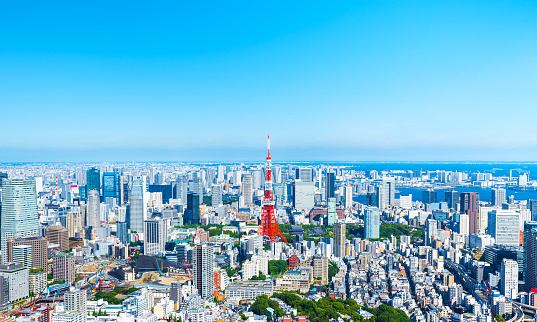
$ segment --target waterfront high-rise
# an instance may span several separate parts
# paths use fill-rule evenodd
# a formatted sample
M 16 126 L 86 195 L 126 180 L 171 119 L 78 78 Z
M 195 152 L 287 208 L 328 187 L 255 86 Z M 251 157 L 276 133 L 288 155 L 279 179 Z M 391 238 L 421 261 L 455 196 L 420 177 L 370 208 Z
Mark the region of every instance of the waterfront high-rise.
M 525 287 L 527 292 L 530 293 L 532 289 L 537 289 L 537 228 L 534 228 L 525 233 L 525 250 L 524 248 L 525 256 Z
M 495 238 L 495 243 L 501 245 L 514 246 L 518 246 L 520 241 L 519 233 L 520 229 L 519 224 L 520 217 L 520 213 L 514 211 L 504 210 L 493 210 L 488 212 L 488 226 L 487 230 L 490 235 Z
M 146 186 L 144 177 L 136 177 L 133 179 L 131 191 L 129 195 L 130 209 L 130 218 L 129 216 L 130 229 L 139 233 L 143 233 L 144 229 L 143 225 L 144 221 L 147 217 L 147 201 L 145 197 Z
M 494 188 L 492 189 L 491 190 L 491 202 L 492 206 L 502 206 L 502 205 L 506 200 L 506 190 L 502 188 Z
M 469 215 L 469 233 L 474 234 L 478 232 L 479 228 L 479 194 L 475 192 L 465 192 L 460 194 L 460 212 Z
M 212 299 L 214 287 L 213 286 L 213 268 L 214 256 L 213 247 L 209 245 L 201 244 L 196 246 L 194 250 L 193 271 L 193 276 L 194 284 L 197 290 L 199 295 L 204 299 Z
M 9 239 L 13 239 L 15 236 L 26 237 L 39 234 L 39 227 L 37 209 L 36 187 L 34 179 L 3 179 L 2 196 L 2 205 L 0 227 L 1 259 L 2 263 L 6 263 L 8 259 L 8 251 L 7 244 Z
M 444 200 L 448 205 L 448 207 L 457 210 L 460 200 L 459 192 L 454 190 L 449 190 L 444 192 Z
M 364 238 L 380 238 L 380 210 L 376 207 L 368 207 L 370 206 L 364 208 Z
M 422 192 L 422 202 L 425 204 L 436 203 L 437 201 L 437 191 L 436 191 L 433 189 L 427 189 Z

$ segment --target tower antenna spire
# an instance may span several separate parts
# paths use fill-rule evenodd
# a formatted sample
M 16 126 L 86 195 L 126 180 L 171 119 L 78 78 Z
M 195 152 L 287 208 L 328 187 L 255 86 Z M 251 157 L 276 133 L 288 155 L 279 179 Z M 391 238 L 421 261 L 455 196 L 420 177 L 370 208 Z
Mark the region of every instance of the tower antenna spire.
M 270 133 L 268 129 L 268 138 L 267 142 L 268 154 L 268 158 L 270 158 Z
M 269 243 L 273 243 L 280 240 L 287 243 L 286 239 L 279 228 L 276 218 L 274 208 L 275 204 L 272 183 L 272 169 L 270 153 L 270 134 L 268 131 L 267 143 L 268 155 L 266 159 L 265 170 L 264 196 L 263 199 L 263 211 L 261 217 L 261 223 L 258 229 L 258 234 L 264 237 L 264 242 Z

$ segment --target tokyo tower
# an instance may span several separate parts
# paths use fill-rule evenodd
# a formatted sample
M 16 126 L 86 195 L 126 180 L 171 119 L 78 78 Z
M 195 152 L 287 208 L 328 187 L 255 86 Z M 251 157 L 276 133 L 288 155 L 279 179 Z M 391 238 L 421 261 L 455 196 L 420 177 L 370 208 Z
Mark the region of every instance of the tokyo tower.
M 272 173 L 270 151 L 270 137 L 268 134 L 268 155 L 266 159 L 265 172 L 264 198 L 263 201 L 263 212 L 261 218 L 261 224 L 258 230 L 258 234 L 264 236 L 265 241 L 269 243 L 278 242 L 280 239 L 287 243 L 287 241 L 280 230 L 276 220 L 274 208 L 274 200 L 272 184 Z

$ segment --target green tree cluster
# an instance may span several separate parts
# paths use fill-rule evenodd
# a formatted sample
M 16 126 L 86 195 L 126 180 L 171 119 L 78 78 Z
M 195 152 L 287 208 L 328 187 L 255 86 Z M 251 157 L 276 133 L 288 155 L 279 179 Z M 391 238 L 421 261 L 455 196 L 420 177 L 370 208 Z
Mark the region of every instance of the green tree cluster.
M 257 315 L 264 315 L 268 317 L 270 316 L 268 311 L 267 308 L 271 308 L 274 309 L 274 314 L 275 312 L 276 317 L 280 317 L 284 315 L 285 315 L 285 313 L 279 306 L 278 302 L 269 298 L 266 294 L 257 298 L 251 308 L 253 313 Z
M 260 272 L 259 271 L 259 276 L 254 276 L 249 280 L 256 281 L 262 281 L 266 280 L 266 276 Z
M 328 272 L 329 276 L 328 281 L 331 281 L 333 277 L 334 276 L 338 273 L 339 269 L 338 265 L 334 262 L 330 262 Z
M 270 276 L 271 275 L 280 275 L 286 272 L 288 263 L 284 260 L 269 260 L 268 267 Z

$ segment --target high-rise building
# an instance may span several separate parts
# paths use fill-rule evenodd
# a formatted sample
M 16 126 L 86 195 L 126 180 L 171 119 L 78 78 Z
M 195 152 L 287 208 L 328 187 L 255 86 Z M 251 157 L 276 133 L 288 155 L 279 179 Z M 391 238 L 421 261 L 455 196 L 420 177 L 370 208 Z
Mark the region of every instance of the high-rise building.
M 293 201 L 293 207 L 296 209 L 305 210 L 309 210 L 314 207 L 315 203 L 314 182 L 303 182 L 299 180 L 295 180 L 293 184 L 293 194 L 294 198 Z
M 309 167 L 300 167 L 296 168 L 296 174 L 295 178 L 298 179 L 299 179 L 303 182 L 313 182 L 313 169 Z
M 527 248 L 526 241 L 526 237 L 531 230 L 533 229 L 537 229 L 537 221 L 525 221 L 523 225 L 523 239 L 524 237 L 523 246 L 524 251 L 523 268 L 523 276 L 522 280 L 525 281 L 526 279 L 526 260 L 527 254 L 526 252 Z
M 532 289 L 537 289 L 537 228 L 534 228 L 525 233 L 525 270 L 524 268 L 525 276 L 525 287 L 527 292 L 530 293 Z
M 32 266 L 32 247 L 27 245 L 19 245 L 17 246 L 13 246 L 11 250 L 12 260 L 12 262 L 21 264 L 25 267 L 31 268 Z
M 115 198 L 117 203 L 121 204 L 121 195 L 122 179 L 120 174 L 118 170 L 112 172 L 104 172 L 102 180 L 102 192 L 103 202 L 107 197 Z
M 24 245 L 25 246 L 31 246 L 31 268 L 41 268 L 45 270 L 47 269 L 48 249 L 48 243 L 46 239 L 40 236 L 34 235 L 34 236 L 22 238 L 18 237 L 8 240 L 8 262 L 15 262 L 14 257 L 12 250 L 15 247 Z
M 325 200 L 327 200 L 330 198 L 334 198 L 335 196 L 335 175 L 336 174 L 331 171 L 327 171 L 329 172 L 326 172 L 325 193 Z
M 2 186 L 2 180 L 4 179 L 8 179 L 8 174 L 3 172 L 0 172 L 0 189 Z
M 167 239 L 167 232 L 166 221 L 161 219 L 153 219 L 149 220 L 144 220 L 144 254 L 149 255 L 156 255 L 161 252 L 165 252 L 165 246 Z
M 21 264 L 11 262 L 7 262 L 0 266 L 0 277 L 4 278 L 9 286 L 8 296 L 9 298 L 9 302 L 14 302 L 22 299 L 28 297 L 29 293 L 29 269 Z
M 222 199 L 222 186 L 220 185 L 213 185 L 212 190 L 212 207 L 217 207 L 223 204 Z
M 349 185 L 344 187 L 344 194 L 345 208 L 348 209 L 352 208 L 353 204 L 353 187 Z
M 198 204 L 203 204 L 203 196 L 204 194 L 203 181 L 199 173 L 194 173 L 193 176 L 192 189 L 193 193 L 197 195 L 198 197 Z
M 437 234 L 437 221 L 433 219 L 427 219 L 426 224 L 425 238 L 425 242 L 426 246 L 430 246 L 432 242 L 433 239 L 436 238 Z
M 479 226 L 479 194 L 474 192 L 465 192 L 460 194 L 460 212 L 469 215 L 469 233 L 474 234 L 478 232 Z
M 194 283 L 199 295 L 204 299 L 211 299 L 213 296 L 214 287 L 213 286 L 213 268 L 214 256 L 213 247 L 209 245 L 200 244 L 195 247 L 194 252 L 194 259 L 193 268 L 194 272 L 193 277 Z
M 506 190 L 502 188 L 495 188 L 491 189 L 491 200 L 492 206 L 501 206 L 506 200 Z
M 70 211 L 66 213 L 66 227 L 68 231 L 68 236 L 69 238 L 73 237 L 77 237 L 76 234 L 81 232 L 84 225 L 83 224 L 83 220 L 82 216 L 80 212 L 76 212 Z
M 334 255 L 337 257 L 342 258 L 346 256 L 345 252 L 346 244 L 346 225 L 343 223 L 335 223 L 333 227 L 334 245 Z
M 94 228 L 100 227 L 100 198 L 98 190 L 89 190 L 87 198 L 86 217 L 86 226 L 90 226 Z
M 528 201 L 528 205 L 527 209 L 529 209 L 531 213 L 532 221 L 537 221 L 537 200 L 531 199 L 529 200 Z
M 50 226 L 46 231 L 46 238 L 49 243 L 52 243 L 60 245 L 60 247 L 61 251 L 65 251 L 69 249 L 69 237 L 68 230 L 65 228 L 61 226 Z
M 427 189 L 422 192 L 422 202 L 426 204 L 435 203 L 437 203 L 437 191 L 436 191 L 432 189 Z
M 244 205 L 246 206 L 250 206 L 253 202 L 253 181 L 252 174 L 248 173 L 246 173 L 242 175 L 242 195 L 244 199 Z
M 508 259 L 503 259 L 501 267 L 501 274 L 500 278 L 501 284 L 501 293 L 505 296 L 510 299 L 516 299 L 518 292 L 518 264 L 516 261 Z
M 190 191 L 187 195 L 187 208 L 185 211 L 185 218 L 184 222 L 188 224 L 199 224 L 200 222 L 200 209 L 198 201 L 198 195 L 191 192 Z
M 337 217 L 336 198 L 328 198 L 327 207 L 327 224 L 328 226 L 332 226 L 336 221 Z
M 459 217 L 459 232 L 461 235 L 468 236 L 469 234 L 469 216 L 466 214 L 460 214 Z
M 179 174 L 176 180 L 176 198 L 180 200 L 182 205 L 186 205 L 187 196 L 188 190 L 188 176 L 185 174 Z
M 146 188 L 145 179 L 144 177 L 135 177 L 133 180 L 131 191 L 129 195 L 130 199 L 130 218 L 129 216 L 130 229 L 139 233 L 143 233 L 144 226 L 143 224 L 145 219 L 147 219 L 147 199 L 145 195 Z
M 54 280 L 63 280 L 67 283 L 73 284 L 75 280 L 75 261 L 73 255 L 64 253 L 60 253 L 53 256 L 53 276 Z
M 323 285 L 328 283 L 328 271 L 329 261 L 328 257 L 324 256 L 317 255 L 313 257 L 313 277 L 316 278 L 320 278 Z
M 364 208 L 364 238 L 380 238 L 380 210 L 376 207 L 368 207 L 370 206 Z
M 94 167 L 89 169 L 86 172 L 86 192 L 93 190 L 101 191 L 100 180 L 100 170 Z
M 448 205 L 448 207 L 457 210 L 460 200 L 459 192 L 454 190 L 449 190 L 444 192 L 444 200 Z
M 488 233 L 495 239 L 495 243 L 501 245 L 514 246 L 518 246 L 520 242 L 520 233 L 519 235 L 520 227 L 520 215 L 518 212 L 507 210 L 493 210 L 488 212 Z
M 65 310 L 70 311 L 76 311 L 82 313 L 83 318 L 85 322 L 85 320 L 87 315 L 86 310 L 87 293 L 86 290 L 77 289 L 73 291 L 69 292 L 64 295 L 64 302 Z
M 149 185 L 148 190 L 151 193 L 160 192 L 162 195 L 162 203 L 167 204 L 169 204 L 169 200 L 173 198 L 173 186 L 170 184 L 155 184 L 153 185 Z
M 116 234 L 119 241 L 125 245 L 126 245 L 129 243 L 128 224 L 127 222 L 117 222 L 117 230 Z
M 6 263 L 8 251 L 7 245 L 9 239 L 13 239 L 16 236 L 27 237 L 39 233 L 39 229 L 37 209 L 36 188 L 34 179 L 3 179 L 3 184 L 1 196 L 2 203 L 0 227 L 0 238 L 2 257 L 2 263 Z

